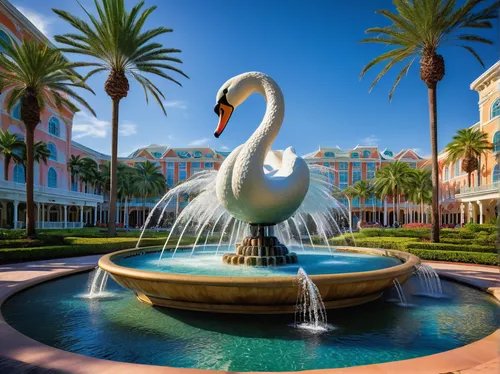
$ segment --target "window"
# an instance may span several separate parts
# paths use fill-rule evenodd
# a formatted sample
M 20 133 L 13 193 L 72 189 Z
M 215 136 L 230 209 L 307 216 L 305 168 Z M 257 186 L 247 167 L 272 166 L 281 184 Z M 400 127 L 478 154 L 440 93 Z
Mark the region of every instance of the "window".
M 47 186 L 51 188 L 57 188 L 57 172 L 51 166 L 48 171 L 48 179 Z
M 56 146 L 52 143 L 48 143 L 47 148 L 49 149 L 50 153 L 49 159 L 52 160 L 57 161 L 57 150 Z
M 373 179 L 375 176 L 376 169 L 376 165 L 374 162 L 370 162 L 368 163 L 367 164 L 367 169 L 366 176 L 367 174 L 367 179 Z
M 21 120 L 21 116 L 20 103 L 16 103 L 18 104 L 15 104 L 12 110 L 12 115 L 11 113 L 12 118 L 16 119 L 17 120 Z
M 493 150 L 496 154 L 496 152 L 500 152 L 500 131 L 498 131 L 494 134 L 493 141 Z
M 491 115 L 490 119 L 491 119 L 495 117 L 500 115 L 500 99 L 497 99 L 493 104 L 491 108 Z
M 409 167 L 413 169 L 416 169 L 417 167 L 417 166 L 416 162 L 408 162 Z
M 330 183 L 335 184 L 335 175 L 333 171 L 331 170 L 325 170 L 325 175 L 327 176 L 329 184 Z M 323 167 L 330 168 L 330 164 L 329 162 L 325 162 Z
M 0 31 L 0 39 L 2 39 L 2 40 L 10 45 L 12 45 L 12 42 L 9 36 L 5 31 L 1 30 Z M 5 49 L 4 48 L 0 46 L 0 53 L 5 51 Z
M 346 188 L 348 185 L 348 172 L 346 171 L 340 171 L 339 174 L 339 188 L 342 189 Z
M 492 178 L 493 183 L 498 182 L 500 181 L 500 169 L 498 164 L 494 166 Z
M 199 162 L 192 162 L 191 165 L 191 175 L 193 175 L 201 171 L 201 163 Z
M 180 162 L 179 165 L 179 181 L 185 180 L 187 176 L 186 166 L 186 162 Z
M 353 184 L 362 179 L 361 168 L 361 162 L 353 162 L 352 165 L 353 170 L 352 171 L 352 184 Z
M 389 157 L 393 157 L 393 152 L 389 150 L 386 150 L 382 153 L 385 155 Z
M 358 152 L 352 152 L 350 157 L 353 158 L 360 158 L 360 156 Z
M 370 197 L 365 201 L 365 205 L 371 206 L 376 205 L 376 200 L 374 196 L 375 195 L 370 195 Z
M 335 153 L 333 152 L 325 152 L 324 155 L 325 158 L 335 158 Z
M 354 197 L 352 200 L 352 206 L 355 207 L 359 207 L 360 205 L 360 201 L 358 197 Z
M 205 156 L 207 158 L 213 158 L 213 154 L 211 153 L 206 153 Z
M 161 158 L 161 157 L 163 153 L 161 152 L 153 152 L 152 155 L 156 158 Z
M 366 158 L 370 158 L 371 154 L 372 153 L 368 150 L 364 150 L 366 151 L 363 151 L 363 157 Z
M 78 183 L 75 179 L 75 181 L 71 183 L 71 191 L 77 192 L 78 190 Z
M 14 182 L 24 184 L 25 182 L 25 175 L 24 166 L 19 164 L 16 164 L 14 168 Z
M 455 164 L 454 173 L 454 177 L 456 177 L 460 175 L 460 166 L 461 160 L 457 160 Z
M 450 180 L 449 179 L 449 167 L 445 167 L 444 170 L 444 181 Z
M 338 165 L 339 165 L 338 169 L 341 170 L 347 170 L 348 168 L 348 163 L 346 162 L 339 162 Z
M 170 187 L 174 186 L 174 184 L 175 164 L 172 162 L 167 162 L 167 171 L 166 182 L 168 187 Z
M 214 167 L 214 163 L 212 162 L 205 162 L 204 164 L 204 168 L 207 169 L 213 169 Z
M 49 121 L 49 132 L 50 134 L 55 136 L 58 137 L 60 136 L 60 128 L 59 121 L 57 118 L 53 117 L 51 117 Z

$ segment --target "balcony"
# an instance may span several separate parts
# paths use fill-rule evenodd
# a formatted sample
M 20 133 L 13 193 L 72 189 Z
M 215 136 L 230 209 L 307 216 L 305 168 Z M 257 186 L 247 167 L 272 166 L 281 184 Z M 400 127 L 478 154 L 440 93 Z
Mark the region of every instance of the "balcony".
M 496 199 L 500 198 L 500 182 L 495 182 L 495 183 L 478 186 L 470 187 L 466 187 L 460 188 L 459 193 L 455 195 L 455 198 L 460 201 L 478 200 L 491 199 Z
M 77 205 L 91 205 L 103 202 L 103 196 L 94 194 L 71 191 L 64 189 L 34 185 L 34 200 L 37 202 L 41 202 L 48 203 L 53 202 L 58 204 Z M 10 181 L 0 180 L 0 195 L 2 199 L 13 200 L 26 201 L 26 186 L 27 185 Z

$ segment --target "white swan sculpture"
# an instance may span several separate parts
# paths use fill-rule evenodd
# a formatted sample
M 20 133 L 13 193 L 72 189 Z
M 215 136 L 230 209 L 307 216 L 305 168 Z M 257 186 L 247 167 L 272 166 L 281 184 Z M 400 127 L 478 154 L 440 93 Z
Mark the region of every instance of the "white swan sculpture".
M 229 213 L 239 220 L 253 224 L 269 225 L 279 223 L 290 218 L 303 202 L 309 188 L 310 176 L 308 165 L 302 158 L 297 156 L 293 148 L 289 147 L 284 151 L 270 151 L 271 146 L 279 131 L 284 117 L 284 101 L 282 93 L 275 81 L 265 74 L 257 72 L 250 72 L 233 77 L 224 84 L 217 93 L 215 111 L 220 120 L 214 135 L 218 138 L 224 130 L 235 108 L 247 99 L 252 93 L 257 92 L 263 95 L 267 103 L 265 115 L 259 126 L 246 143 L 239 146 L 225 159 L 218 173 L 216 181 L 216 193 L 219 201 Z

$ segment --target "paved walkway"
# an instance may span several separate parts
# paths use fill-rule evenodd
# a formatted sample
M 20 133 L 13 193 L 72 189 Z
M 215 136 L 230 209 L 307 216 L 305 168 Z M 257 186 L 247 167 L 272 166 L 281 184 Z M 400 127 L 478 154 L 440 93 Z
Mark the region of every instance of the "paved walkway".
M 12 374 L 19 373 L 121 373 L 200 373 L 207 372 L 194 369 L 181 369 L 122 363 L 97 359 L 62 351 L 39 343 L 17 332 L 8 325 L 0 316 L 0 373 Z M 341 369 L 322 370 L 313 372 L 344 373 L 384 374 L 401 373 L 440 373 L 473 374 L 500 373 L 500 360 L 497 355 L 500 339 L 500 332 L 498 331 L 482 340 L 458 349 L 426 357 L 383 364 Z M 9 265 L 0 265 L 0 305 L 10 295 L 20 289 L 57 276 L 95 267 L 100 256 L 89 256 L 56 260 L 51 260 Z M 438 271 L 440 275 L 483 289 L 500 299 L 500 270 L 494 267 L 435 262 L 426 262 Z

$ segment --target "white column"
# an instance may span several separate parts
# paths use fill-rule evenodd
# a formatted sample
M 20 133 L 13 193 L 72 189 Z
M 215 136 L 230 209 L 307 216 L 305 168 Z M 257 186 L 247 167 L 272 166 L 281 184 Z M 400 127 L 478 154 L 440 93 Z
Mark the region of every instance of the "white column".
M 98 208 L 97 203 L 94 209 L 94 227 L 97 223 L 97 210 Z
M 83 228 L 83 223 L 84 209 L 83 211 L 84 207 L 82 206 L 80 206 L 80 222 L 82 225 Z
M 483 208 L 482 201 L 479 201 L 478 199 L 477 203 L 479 207 L 479 223 L 482 224 L 483 224 Z
M 384 199 L 384 205 L 383 222 L 384 226 L 388 225 L 387 224 L 387 199 Z
M 45 225 L 45 204 L 43 203 L 41 204 L 42 208 L 42 212 L 41 227 L 43 229 Z
M 64 228 L 67 228 L 67 221 L 68 223 L 67 214 L 67 205 L 65 205 L 63 206 L 64 210 Z
M 472 202 L 469 202 L 468 205 L 468 211 L 469 215 L 468 216 L 469 222 L 474 222 L 473 215 L 473 207 Z
M 16 229 L 17 229 L 18 213 L 18 208 L 19 202 L 20 201 L 16 200 L 14 202 L 14 216 L 13 220 L 14 220 L 13 224 L 13 228 Z

